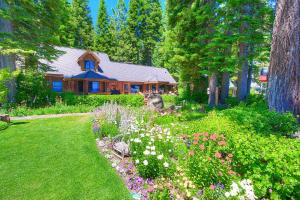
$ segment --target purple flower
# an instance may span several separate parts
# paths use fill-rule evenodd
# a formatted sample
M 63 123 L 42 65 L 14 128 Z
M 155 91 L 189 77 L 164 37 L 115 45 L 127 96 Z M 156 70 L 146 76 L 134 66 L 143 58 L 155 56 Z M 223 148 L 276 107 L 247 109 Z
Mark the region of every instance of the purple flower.
M 199 196 L 202 196 L 203 194 L 203 190 L 199 190 L 198 193 Z

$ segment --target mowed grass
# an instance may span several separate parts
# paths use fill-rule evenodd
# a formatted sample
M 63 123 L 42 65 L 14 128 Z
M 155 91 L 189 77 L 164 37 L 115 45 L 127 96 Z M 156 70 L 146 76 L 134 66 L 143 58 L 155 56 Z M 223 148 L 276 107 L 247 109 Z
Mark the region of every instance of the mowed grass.
M 65 118 L 46 119 L 20 122 L 16 122 L 6 130 L 0 131 L 0 199 L 7 200 L 53 200 L 71 200 L 82 199 L 93 200 L 91 199 L 116 200 L 129 199 L 129 193 L 123 182 L 111 167 L 108 161 L 102 156 L 98 152 L 93 134 L 91 131 L 91 125 L 89 117 L 67 117 Z

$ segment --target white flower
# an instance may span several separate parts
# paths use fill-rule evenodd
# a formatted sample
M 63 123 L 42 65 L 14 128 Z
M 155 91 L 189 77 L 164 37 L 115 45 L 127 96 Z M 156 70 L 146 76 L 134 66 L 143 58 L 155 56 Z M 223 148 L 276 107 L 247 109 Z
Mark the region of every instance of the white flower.
M 145 146 L 147 147 L 145 148 L 150 150 L 152 148 L 149 146 Z
M 154 142 L 154 138 L 149 139 L 152 141 L 150 142 Z
M 134 151 L 133 154 L 136 154 L 136 151 Z
M 164 162 L 163 165 L 166 169 L 167 168 L 169 167 L 169 164 L 166 162 Z
M 130 139 L 131 143 L 133 140 L 134 139 Z
M 146 167 L 148 165 L 148 161 L 146 160 L 144 160 L 143 163 Z
M 150 151 L 146 150 L 142 153 L 144 153 L 144 155 L 149 155 L 150 153 Z
M 151 155 L 156 155 L 156 153 L 157 152 L 153 151 L 152 150 Z
M 134 142 L 139 143 L 142 141 L 138 138 L 136 138 L 135 137 Z
M 158 160 L 162 160 L 163 159 L 163 155 L 162 154 L 157 156 Z
M 114 168 L 118 165 L 116 163 L 112 163 L 112 167 Z
M 150 147 L 151 150 L 154 151 L 155 150 L 155 146 Z
M 227 198 L 230 197 L 230 193 L 229 192 L 225 192 L 225 195 Z
M 138 159 L 134 161 L 136 162 L 134 163 L 139 164 L 139 160 Z
M 139 136 L 143 138 L 143 137 L 146 135 L 142 134 Z

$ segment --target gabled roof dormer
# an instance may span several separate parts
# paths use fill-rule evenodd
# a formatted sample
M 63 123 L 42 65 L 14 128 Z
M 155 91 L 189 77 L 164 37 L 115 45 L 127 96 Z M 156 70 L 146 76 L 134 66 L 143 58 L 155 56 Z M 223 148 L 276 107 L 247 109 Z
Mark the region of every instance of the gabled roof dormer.
M 89 70 L 98 71 L 99 65 L 101 61 L 96 54 L 91 51 L 87 51 L 79 57 L 77 63 L 81 66 L 81 70 L 84 71 Z M 92 65 L 93 69 L 90 68 Z

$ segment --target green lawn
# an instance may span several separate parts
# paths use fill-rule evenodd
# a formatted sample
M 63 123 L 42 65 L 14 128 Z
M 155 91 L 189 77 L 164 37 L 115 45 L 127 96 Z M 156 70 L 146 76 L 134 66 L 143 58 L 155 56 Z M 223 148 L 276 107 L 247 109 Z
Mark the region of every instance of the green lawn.
M 9 128 L 0 132 L 0 199 L 10 200 L 43 200 L 52 199 L 56 200 L 66 199 L 70 200 L 83 199 L 91 200 L 94 199 L 111 199 L 115 200 L 128 199 L 129 193 L 121 179 L 116 174 L 107 160 L 98 153 L 94 137 L 91 131 L 91 124 L 88 117 L 67 117 L 67 118 L 35 120 L 34 121 L 16 122 Z

